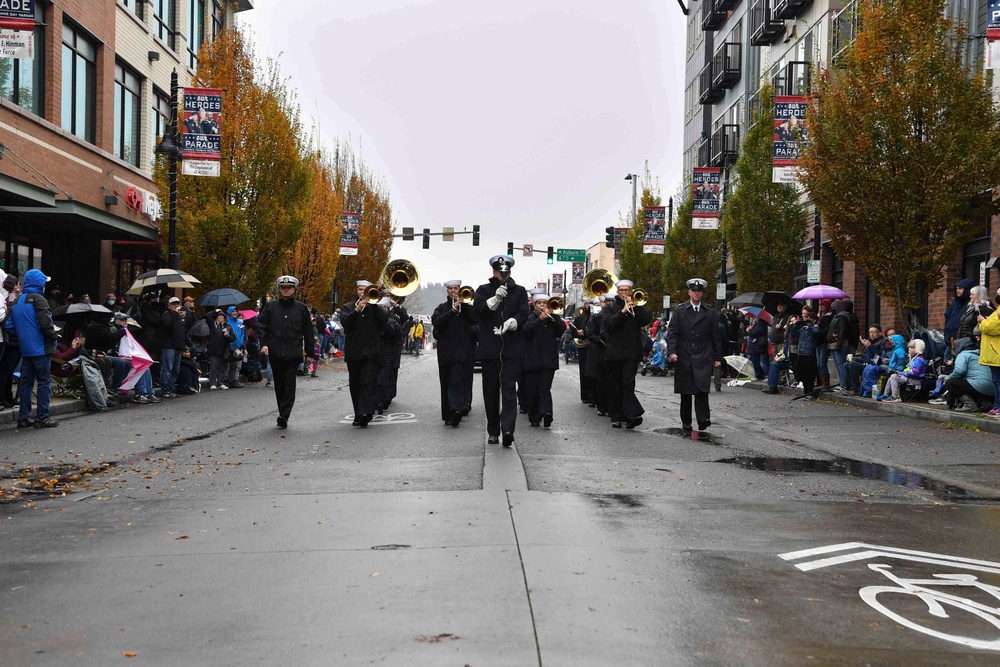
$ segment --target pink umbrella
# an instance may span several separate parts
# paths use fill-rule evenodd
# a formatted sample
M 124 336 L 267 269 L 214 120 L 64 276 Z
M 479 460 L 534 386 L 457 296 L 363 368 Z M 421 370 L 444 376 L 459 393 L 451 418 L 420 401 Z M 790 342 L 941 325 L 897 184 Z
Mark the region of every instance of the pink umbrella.
M 258 316 L 258 312 L 253 310 L 239 310 L 240 314 L 242 314 L 245 320 L 249 320 L 253 318 Z
M 126 391 L 133 388 L 144 371 L 152 365 L 153 361 L 148 353 L 136 340 L 131 333 L 126 328 L 125 335 L 120 341 L 119 356 L 130 359 L 132 366 L 132 370 L 121 385 L 121 390 Z
M 793 295 L 793 299 L 835 299 L 848 297 L 848 294 L 842 290 L 833 286 L 819 284 L 808 286 Z
M 772 322 L 772 317 L 770 313 L 762 308 L 754 306 L 746 306 L 738 309 L 740 312 L 757 317 L 770 325 Z

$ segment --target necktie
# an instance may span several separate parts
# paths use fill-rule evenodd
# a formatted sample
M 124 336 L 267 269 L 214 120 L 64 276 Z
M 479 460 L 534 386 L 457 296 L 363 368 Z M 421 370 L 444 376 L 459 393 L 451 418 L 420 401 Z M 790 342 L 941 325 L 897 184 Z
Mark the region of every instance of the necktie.
M 695 306 L 694 308 L 694 312 L 697 314 L 699 311 L 699 306 Z

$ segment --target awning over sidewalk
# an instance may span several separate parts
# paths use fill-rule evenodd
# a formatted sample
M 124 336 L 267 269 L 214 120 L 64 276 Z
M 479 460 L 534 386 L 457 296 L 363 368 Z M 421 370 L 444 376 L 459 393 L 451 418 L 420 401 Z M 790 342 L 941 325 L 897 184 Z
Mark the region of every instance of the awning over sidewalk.
M 74 232 L 87 231 L 96 232 L 102 240 L 140 240 L 157 241 L 160 237 L 155 223 L 149 222 L 137 223 L 129 220 L 75 201 L 60 200 L 54 201 L 49 207 L 39 206 L 5 206 L 3 212 L 23 215 L 39 222 L 52 225 L 53 227 L 64 226 L 71 228 Z M 10 193 L 3 192 L 0 197 Z

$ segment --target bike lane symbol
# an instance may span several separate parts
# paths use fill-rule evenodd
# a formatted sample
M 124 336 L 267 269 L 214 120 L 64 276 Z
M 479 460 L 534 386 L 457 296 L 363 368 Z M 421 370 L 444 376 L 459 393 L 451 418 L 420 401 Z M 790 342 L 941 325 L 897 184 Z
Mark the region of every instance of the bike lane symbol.
M 859 590 L 860 597 L 868 605 L 906 628 L 943 640 L 981 650 L 1000 651 L 1000 588 L 980 580 L 981 574 L 1000 575 L 1000 563 L 856 542 L 851 542 L 782 554 L 778 556 L 787 561 L 797 561 L 796 568 L 806 572 L 847 563 L 881 558 L 936 566 L 964 572 L 935 573 L 929 578 L 907 578 L 896 575 L 889 563 L 868 563 L 867 568 L 887 578 L 893 585 L 868 585 Z M 959 619 L 958 612 L 971 614 L 987 624 L 994 638 L 988 639 L 964 636 L 936 629 L 925 618 L 917 619 L 909 618 L 890 606 L 905 603 L 906 598 L 920 600 L 931 617 L 939 619 Z M 966 598 L 958 593 L 973 594 L 978 591 L 979 599 Z

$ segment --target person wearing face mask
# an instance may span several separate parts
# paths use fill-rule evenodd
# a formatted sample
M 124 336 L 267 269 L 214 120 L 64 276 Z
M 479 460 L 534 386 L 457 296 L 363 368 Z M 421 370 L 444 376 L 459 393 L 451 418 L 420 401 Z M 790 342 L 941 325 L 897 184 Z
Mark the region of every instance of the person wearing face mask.
M 109 293 L 106 297 L 105 306 L 113 311 L 117 311 L 117 300 L 115 294 Z
M 990 367 L 991 376 L 995 391 L 993 408 L 986 413 L 995 417 L 1000 417 L 1000 308 L 987 317 L 979 315 L 978 320 L 981 337 L 979 364 Z M 995 301 L 1000 307 L 1000 289 L 995 293 Z

